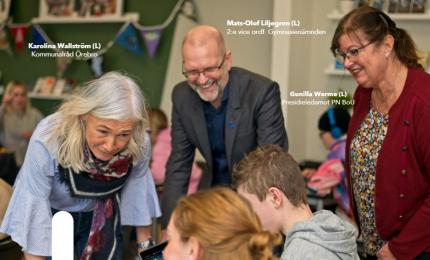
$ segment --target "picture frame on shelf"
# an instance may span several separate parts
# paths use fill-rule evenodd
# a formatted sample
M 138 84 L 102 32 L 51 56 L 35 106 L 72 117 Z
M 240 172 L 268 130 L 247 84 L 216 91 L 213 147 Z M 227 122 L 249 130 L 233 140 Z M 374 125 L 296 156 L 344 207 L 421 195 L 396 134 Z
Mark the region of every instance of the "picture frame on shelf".
M 91 19 L 116 18 L 121 16 L 122 12 L 123 0 L 40 0 L 39 17 L 41 19 L 53 19 L 61 21 L 61 20 L 74 18 L 79 19 L 84 19 L 88 18 Z
M 9 16 L 9 12 L 10 8 L 11 0 L 0 0 L 0 23 L 4 21 L 6 21 Z
M 397 11 L 397 7 L 399 3 L 399 0 L 389 0 L 388 7 L 388 13 L 395 13 Z
M 411 11 L 413 13 L 425 13 L 426 9 L 427 0 L 412 0 L 412 4 Z
M 410 13 L 411 11 L 412 0 L 400 0 L 398 3 L 396 12 L 399 13 Z

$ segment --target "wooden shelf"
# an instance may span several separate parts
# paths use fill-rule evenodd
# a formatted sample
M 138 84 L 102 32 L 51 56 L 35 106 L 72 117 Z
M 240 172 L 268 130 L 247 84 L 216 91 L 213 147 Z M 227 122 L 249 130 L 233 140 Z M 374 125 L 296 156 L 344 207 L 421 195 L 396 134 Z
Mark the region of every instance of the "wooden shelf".
M 135 22 L 139 21 L 139 14 L 137 13 L 127 13 L 122 16 L 116 17 L 87 17 L 83 18 L 79 17 L 63 17 L 59 18 L 55 17 L 41 17 L 33 18 L 32 21 L 33 23 L 42 24 L 66 23 L 112 23 L 131 22 Z
M 430 19 L 430 14 L 428 11 L 425 13 L 387 13 L 393 20 L 400 21 L 429 21 Z M 346 14 L 341 14 L 338 10 L 334 10 L 326 16 L 332 20 L 339 20 Z

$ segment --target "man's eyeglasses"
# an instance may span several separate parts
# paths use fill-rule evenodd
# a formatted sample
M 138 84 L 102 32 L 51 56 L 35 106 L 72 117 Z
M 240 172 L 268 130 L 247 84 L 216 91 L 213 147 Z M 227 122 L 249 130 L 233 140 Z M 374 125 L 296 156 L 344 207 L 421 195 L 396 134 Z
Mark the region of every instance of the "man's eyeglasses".
M 214 73 L 219 71 L 222 67 L 225 61 L 225 57 L 226 55 L 224 53 L 223 58 L 219 66 L 212 67 L 208 67 L 200 70 L 194 70 L 186 71 L 183 69 L 182 68 L 182 73 L 185 77 L 189 79 L 193 79 L 197 78 L 202 74 L 205 76 L 210 75 Z
M 373 43 L 375 42 L 373 41 L 370 42 L 360 47 L 356 48 L 352 48 L 345 52 L 342 51 L 338 49 L 335 50 L 335 56 L 338 61 L 342 63 L 344 63 L 346 59 L 346 58 L 351 59 L 351 57 L 355 58 L 356 57 L 359 55 L 361 50 L 362 50 Z

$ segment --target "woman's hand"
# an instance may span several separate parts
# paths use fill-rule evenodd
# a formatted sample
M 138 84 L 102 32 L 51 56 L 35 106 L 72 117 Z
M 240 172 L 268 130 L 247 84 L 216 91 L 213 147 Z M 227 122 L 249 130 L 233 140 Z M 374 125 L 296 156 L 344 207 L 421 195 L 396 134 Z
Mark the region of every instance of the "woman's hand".
M 302 172 L 302 176 L 306 178 L 306 179 L 310 179 L 316 172 L 316 169 L 309 168 L 305 168 Z
M 388 246 L 388 243 L 385 243 L 381 249 L 379 250 L 377 254 L 378 260 L 396 260 L 396 257 L 393 255 Z
M 5 93 L 3 96 L 2 105 L 7 107 L 7 106 L 11 105 L 12 101 L 12 96 L 8 94 Z

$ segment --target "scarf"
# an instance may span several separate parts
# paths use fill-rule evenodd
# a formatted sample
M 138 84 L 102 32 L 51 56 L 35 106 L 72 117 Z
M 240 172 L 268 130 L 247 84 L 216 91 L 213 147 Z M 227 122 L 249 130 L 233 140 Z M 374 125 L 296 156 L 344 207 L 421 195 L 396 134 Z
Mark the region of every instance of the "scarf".
M 95 199 L 92 222 L 87 244 L 80 257 L 81 260 L 88 260 L 92 259 L 97 260 L 116 259 L 121 255 L 122 245 L 119 241 L 121 234 L 119 207 L 119 192 L 124 185 L 127 178 L 132 168 L 132 157 L 127 150 L 116 155 L 108 161 L 97 160 L 87 147 L 84 151 L 85 162 L 89 170 L 88 172 L 75 172 L 70 168 L 64 168 L 59 164 L 59 180 L 66 185 L 72 197 L 88 199 Z

